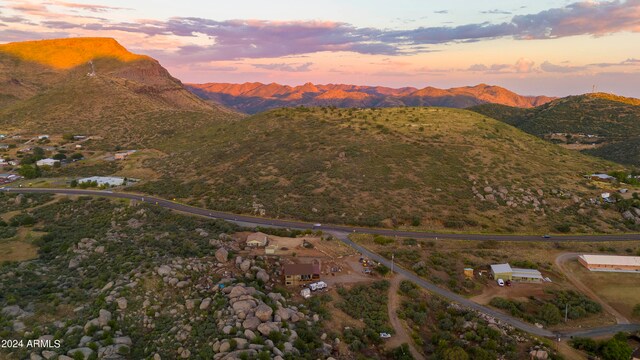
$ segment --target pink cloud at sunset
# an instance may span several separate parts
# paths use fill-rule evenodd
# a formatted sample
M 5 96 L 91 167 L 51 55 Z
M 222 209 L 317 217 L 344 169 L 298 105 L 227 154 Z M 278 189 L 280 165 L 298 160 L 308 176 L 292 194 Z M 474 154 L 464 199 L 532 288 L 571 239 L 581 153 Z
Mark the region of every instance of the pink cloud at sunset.
M 425 4 L 418 10 L 429 15 L 403 23 L 400 27 L 361 25 L 355 17 L 350 21 L 327 19 L 255 18 L 243 19 L 237 18 L 215 19 L 195 14 L 178 14 L 168 17 L 154 17 L 147 5 L 134 1 L 129 5 L 117 1 L 107 4 L 54 1 L 43 2 L 13 0 L 0 3 L 0 41 L 6 42 L 56 37 L 99 36 L 113 37 L 131 50 L 156 57 L 182 80 L 192 82 L 219 81 L 231 82 L 276 80 L 282 83 L 296 84 L 306 82 L 352 82 L 371 85 L 424 86 L 436 83 L 446 86 L 466 85 L 484 82 L 499 84 L 521 80 L 514 88 L 525 93 L 538 92 L 553 95 L 581 92 L 582 82 L 567 82 L 563 77 L 602 80 L 604 71 L 610 74 L 627 74 L 627 80 L 605 81 L 612 91 L 633 96 L 640 95 L 631 82 L 639 80 L 640 54 L 631 44 L 640 40 L 640 0 L 584 1 L 529 12 L 526 4 L 514 10 L 506 1 L 501 8 L 483 9 L 478 7 L 472 15 L 456 16 L 461 10 L 452 5 L 452 9 L 431 9 Z M 535 83 L 524 81 L 536 77 Z M 247 6 L 256 2 L 247 1 Z

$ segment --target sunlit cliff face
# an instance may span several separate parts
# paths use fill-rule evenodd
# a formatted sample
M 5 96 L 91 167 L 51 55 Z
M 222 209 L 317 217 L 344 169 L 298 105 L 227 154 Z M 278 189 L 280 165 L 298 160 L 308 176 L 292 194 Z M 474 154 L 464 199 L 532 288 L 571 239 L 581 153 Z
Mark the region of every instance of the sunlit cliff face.
M 113 39 L 107 38 L 69 38 L 65 39 L 46 40 L 4 44 L 0 45 L 0 53 L 5 53 L 25 61 L 29 61 L 52 67 L 58 69 L 69 69 L 98 58 L 112 58 L 124 62 L 129 62 L 144 59 L 148 59 L 148 57 L 131 53 Z

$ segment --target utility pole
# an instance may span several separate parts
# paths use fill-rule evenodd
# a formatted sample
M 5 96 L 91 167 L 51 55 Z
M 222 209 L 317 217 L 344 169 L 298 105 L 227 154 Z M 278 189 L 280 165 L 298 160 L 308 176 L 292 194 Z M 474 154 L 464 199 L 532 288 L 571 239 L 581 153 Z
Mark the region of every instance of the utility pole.
M 569 305 L 570 304 L 566 303 L 565 308 L 565 324 L 568 320 L 568 311 Z
M 391 272 L 393 276 L 394 268 L 394 253 L 392 253 L 391 264 Z

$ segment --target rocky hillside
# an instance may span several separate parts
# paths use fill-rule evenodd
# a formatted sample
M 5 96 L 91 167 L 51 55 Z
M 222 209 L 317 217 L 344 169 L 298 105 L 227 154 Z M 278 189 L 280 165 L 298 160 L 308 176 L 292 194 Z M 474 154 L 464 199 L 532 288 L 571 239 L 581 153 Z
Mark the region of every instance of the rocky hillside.
M 104 137 L 107 143 L 127 145 L 142 144 L 164 132 L 196 127 L 216 119 L 234 117 L 234 113 L 210 105 L 185 89 L 180 81 L 174 78 L 155 59 L 130 53 L 114 40 L 105 38 L 75 38 L 14 43 L 0 45 L 0 125 L 6 130 L 23 131 L 41 133 L 79 133 Z
M 410 87 L 398 88 L 336 84 L 320 85 L 309 83 L 294 87 L 277 84 L 248 83 L 240 84 L 216 83 L 189 84 L 188 88 L 196 94 L 203 98 L 243 112 L 252 114 L 277 107 L 312 106 L 362 107 L 434 106 L 462 108 L 485 103 L 495 103 L 526 108 L 543 104 L 554 99 L 544 96 L 521 96 L 501 87 L 482 84 L 474 86 L 445 89 L 439 89 L 431 87 L 420 89 Z
M 597 156 L 624 164 L 640 166 L 640 100 L 602 93 L 595 93 L 558 99 L 544 105 L 530 109 L 524 109 L 494 104 L 486 104 L 469 109 L 515 126 L 526 132 L 551 141 Z
M 215 126 L 183 138 L 176 137 L 158 146 L 168 155 L 148 160 L 144 165 L 164 175 L 162 179 L 137 186 L 136 190 L 158 194 L 168 198 L 181 198 L 206 207 L 235 212 L 322 222 L 459 231 L 542 232 L 564 231 L 568 227 L 577 232 L 608 231 L 626 228 L 619 213 L 613 210 L 605 211 L 594 201 L 600 194 L 583 175 L 588 173 L 613 170 L 616 165 L 550 144 L 504 123 L 466 110 L 440 108 L 344 109 L 322 108 L 298 108 L 269 111 L 232 124 Z

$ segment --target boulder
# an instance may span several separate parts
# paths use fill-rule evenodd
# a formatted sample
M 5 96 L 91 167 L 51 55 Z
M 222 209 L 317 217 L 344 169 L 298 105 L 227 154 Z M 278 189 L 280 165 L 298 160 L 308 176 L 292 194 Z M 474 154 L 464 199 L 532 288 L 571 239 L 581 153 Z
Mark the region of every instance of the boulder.
M 127 299 L 123 297 L 121 297 L 116 300 L 118 308 L 121 310 L 125 310 L 127 307 Z
M 212 300 L 209 296 L 202 301 L 202 302 L 199 307 L 201 311 L 202 310 L 206 310 L 210 307 Z
M 113 339 L 114 344 L 119 345 L 123 345 L 130 346 L 132 345 L 132 341 L 130 337 L 128 336 L 121 336 L 123 337 L 118 337 Z
M 237 349 L 244 349 L 247 347 L 248 343 L 248 342 L 246 339 L 242 338 L 236 338 L 232 339 L 235 340 L 237 345 Z
M 81 353 L 82 354 L 84 359 L 88 359 L 91 355 L 93 352 L 93 350 L 87 347 L 82 347 L 80 348 L 72 349 L 67 352 L 67 354 L 75 359 L 77 355 L 74 354 L 79 353 Z
M 220 344 L 219 353 L 224 353 L 228 352 L 231 348 L 231 344 L 227 341 L 225 341 Z
M 257 330 L 264 336 L 268 336 L 271 332 L 275 331 L 279 331 L 279 324 L 274 322 L 267 322 L 260 324 L 257 328 Z
M 247 272 L 250 269 L 251 265 L 251 261 L 249 260 L 244 260 L 244 261 L 240 263 L 239 267 L 243 272 Z
M 279 316 L 282 321 L 287 321 L 290 319 L 291 315 L 288 309 L 281 307 L 276 310 L 276 315 Z
M 169 275 L 171 273 L 171 269 L 170 267 L 166 265 L 161 265 L 157 270 L 158 275 L 163 276 Z
M 111 322 L 112 316 L 111 312 L 108 311 L 104 309 L 101 309 L 99 312 L 99 317 L 97 318 L 98 322 L 98 325 L 102 327 L 107 325 L 110 320 Z
M 227 296 L 231 299 L 235 298 L 248 294 L 248 291 L 242 286 L 236 286 L 231 289 L 229 295 Z
M 193 299 L 188 299 L 186 300 L 185 301 L 185 305 L 186 309 L 190 310 L 194 308 L 195 306 L 195 300 Z
M 241 311 L 247 313 L 251 310 L 256 306 L 255 300 L 238 300 L 240 301 L 235 301 L 232 306 L 232 307 L 235 312 L 239 312 Z
M 256 330 L 261 323 L 261 320 L 254 316 L 250 316 L 252 317 L 249 317 L 243 321 L 242 326 L 244 329 L 255 330 Z
M 43 350 L 41 354 L 44 358 L 44 359 L 48 359 L 47 360 L 55 358 L 57 355 L 57 353 L 53 351 L 47 350 Z
M 12 306 L 7 306 L 3 308 L 2 309 L 2 314 L 8 317 L 14 318 L 23 315 L 25 312 L 17 305 L 10 305 Z
M 244 332 L 244 334 L 245 338 L 251 341 L 255 339 L 256 337 L 256 336 L 255 332 L 249 329 L 245 329 Z
M 256 278 L 261 281 L 266 283 L 267 282 L 269 281 L 269 275 L 264 270 L 261 270 L 256 274 Z
M 183 288 L 187 286 L 188 286 L 189 282 L 190 281 L 180 281 L 176 283 L 176 287 L 179 288 Z
M 261 304 L 256 308 L 255 312 L 255 316 L 263 322 L 270 321 L 272 317 L 273 312 L 272 308 L 265 304 Z
M 225 263 L 228 259 L 228 252 L 227 250 L 223 248 L 219 248 L 215 253 L 215 256 L 216 260 L 222 263 Z

